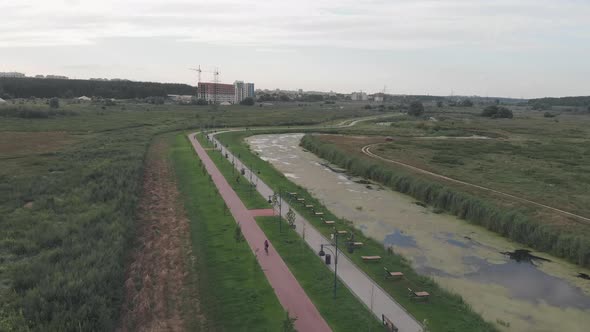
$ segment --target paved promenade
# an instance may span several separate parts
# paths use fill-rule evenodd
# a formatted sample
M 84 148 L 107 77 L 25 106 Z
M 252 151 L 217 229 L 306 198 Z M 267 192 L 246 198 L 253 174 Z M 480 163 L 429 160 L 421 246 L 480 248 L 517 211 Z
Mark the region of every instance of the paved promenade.
M 400 332 L 422 332 L 422 326 L 398 303 L 393 298 L 340 251 L 338 257 L 338 277 L 375 315 L 380 321 L 382 313 L 398 327 Z M 323 236 L 319 231 L 298 213 L 296 211 L 296 231 L 301 235 L 305 231 L 305 241 L 315 252 L 319 251 L 320 245 L 332 242 Z M 249 181 L 256 183 L 256 187 L 259 193 L 264 197 L 269 197 L 269 195 L 273 195 L 274 191 L 267 185 L 253 172 L 228 150 L 213 136 L 213 138 L 222 149 L 223 154 L 227 153 L 231 160 L 235 160 L 235 167 L 239 170 L 243 168 L 246 170 L 245 178 Z M 290 205 L 283 199 L 282 210 L 283 217 L 285 217 Z M 334 263 L 327 267 L 333 271 Z
M 194 134 L 190 134 L 189 139 L 198 155 L 204 164 L 218 190 L 225 201 L 232 215 L 241 226 L 242 232 L 251 249 L 257 256 L 258 261 L 264 273 L 283 307 L 288 311 L 292 317 L 296 317 L 295 326 L 298 331 L 304 332 L 311 331 L 318 332 L 331 331 L 330 328 L 279 255 L 275 251 L 271 243 L 269 255 L 265 255 L 263 247 L 266 239 L 265 235 L 254 220 L 252 212 L 248 210 L 205 151 L 198 141 L 194 138 Z

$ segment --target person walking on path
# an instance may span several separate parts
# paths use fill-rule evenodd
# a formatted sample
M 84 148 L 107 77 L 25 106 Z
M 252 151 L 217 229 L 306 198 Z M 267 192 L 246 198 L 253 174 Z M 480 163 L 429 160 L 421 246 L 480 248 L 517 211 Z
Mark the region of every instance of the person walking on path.
M 264 245 L 264 249 L 267 255 L 268 255 L 268 252 L 269 244 L 268 240 L 265 240 Z

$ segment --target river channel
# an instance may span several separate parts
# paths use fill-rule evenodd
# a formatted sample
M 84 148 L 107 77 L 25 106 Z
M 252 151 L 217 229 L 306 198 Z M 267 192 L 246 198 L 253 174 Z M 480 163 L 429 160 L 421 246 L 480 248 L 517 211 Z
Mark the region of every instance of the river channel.
M 325 166 L 326 161 L 298 147 L 303 134 L 252 135 L 247 140 L 253 150 L 296 183 L 304 187 L 340 218 L 351 220 L 357 228 L 411 260 L 413 266 L 419 273 L 430 276 L 447 289 L 459 294 L 479 313 L 487 320 L 495 323 L 503 331 L 588 331 L 590 324 L 590 281 L 576 277 L 581 273 L 588 275 L 590 271 L 583 269 L 552 256 L 536 252 L 532 254 L 549 260 L 517 261 L 502 253 L 524 248 L 481 227 L 470 224 L 451 215 L 433 213 L 431 209 L 417 204 L 414 198 L 377 186 L 359 183 L 360 179 L 336 172 Z

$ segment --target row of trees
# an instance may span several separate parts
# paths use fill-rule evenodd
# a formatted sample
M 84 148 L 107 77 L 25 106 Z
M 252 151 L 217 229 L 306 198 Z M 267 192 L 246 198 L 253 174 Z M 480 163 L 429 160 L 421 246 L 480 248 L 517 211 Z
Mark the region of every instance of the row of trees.
M 127 99 L 144 98 L 154 96 L 166 97 L 169 94 L 174 94 L 187 95 L 195 93 L 195 88 L 185 84 L 154 83 L 150 82 L 114 81 L 69 80 L 57 79 L 12 78 L 11 78 L 0 78 L 0 98 L 6 99 L 17 98 L 28 98 L 32 97 L 41 98 L 50 98 L 54 97 L 69 98 L 83 96 L 122 99 Z
M 518 210 L 509 210 L 500 207 L 471 195 L 441 184 L 410 175 L 400 173 L 377 162 L 353 156 L 339 149 L 335 145 L 323 142 L 313 135 L 305 135 L 300 144 L 308 150 L 329 161 L 348 170 L 356 176 L 361 176 L 381 183 L 399 192 L 407 194 L 419 200 L 471 222 L 487 228 L 511 239 L 542 251 L 549 252 L 584 267 L 590 267 L 590 237 L 574 230 L 557 229 L 553 226 L 529 218 Z
M 552 106 L 560 106 L 583 107 L 590 107 L 590 96 L 577 96 L 573 97 L 548 98 L 529 99 L 528 104 L 534 107 L 544 107 L 540 109 L 545 109 Z

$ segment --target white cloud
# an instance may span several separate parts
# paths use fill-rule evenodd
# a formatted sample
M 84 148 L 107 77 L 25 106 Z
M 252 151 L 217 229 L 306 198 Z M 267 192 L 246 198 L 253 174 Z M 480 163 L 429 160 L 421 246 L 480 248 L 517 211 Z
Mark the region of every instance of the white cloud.
M 304 0 L 290 1 L 226 0 L 207 1 L 103 0 L 3 0 L 0 4 L 0 47 L 92 44 L 104 38 L 129 37 L 167 37 L 175 40 L 199 42 L 220 45 L 246 45 L 260 47 L 284 47 L 319 46 L 385 50 L 442 47 L 455 45 L 497 48 L 498 44 L 513 48 L 550 47 L 555 40 L 555 32 L 583 38 L 590 33 L 587 20 L 590 15 L 590 5 L 587 1 L 553 0 L 521 0 L 516 4 L 512 1 L 461 0 L 449 1 L 419 0 L 386 1 L 366 0 Z

